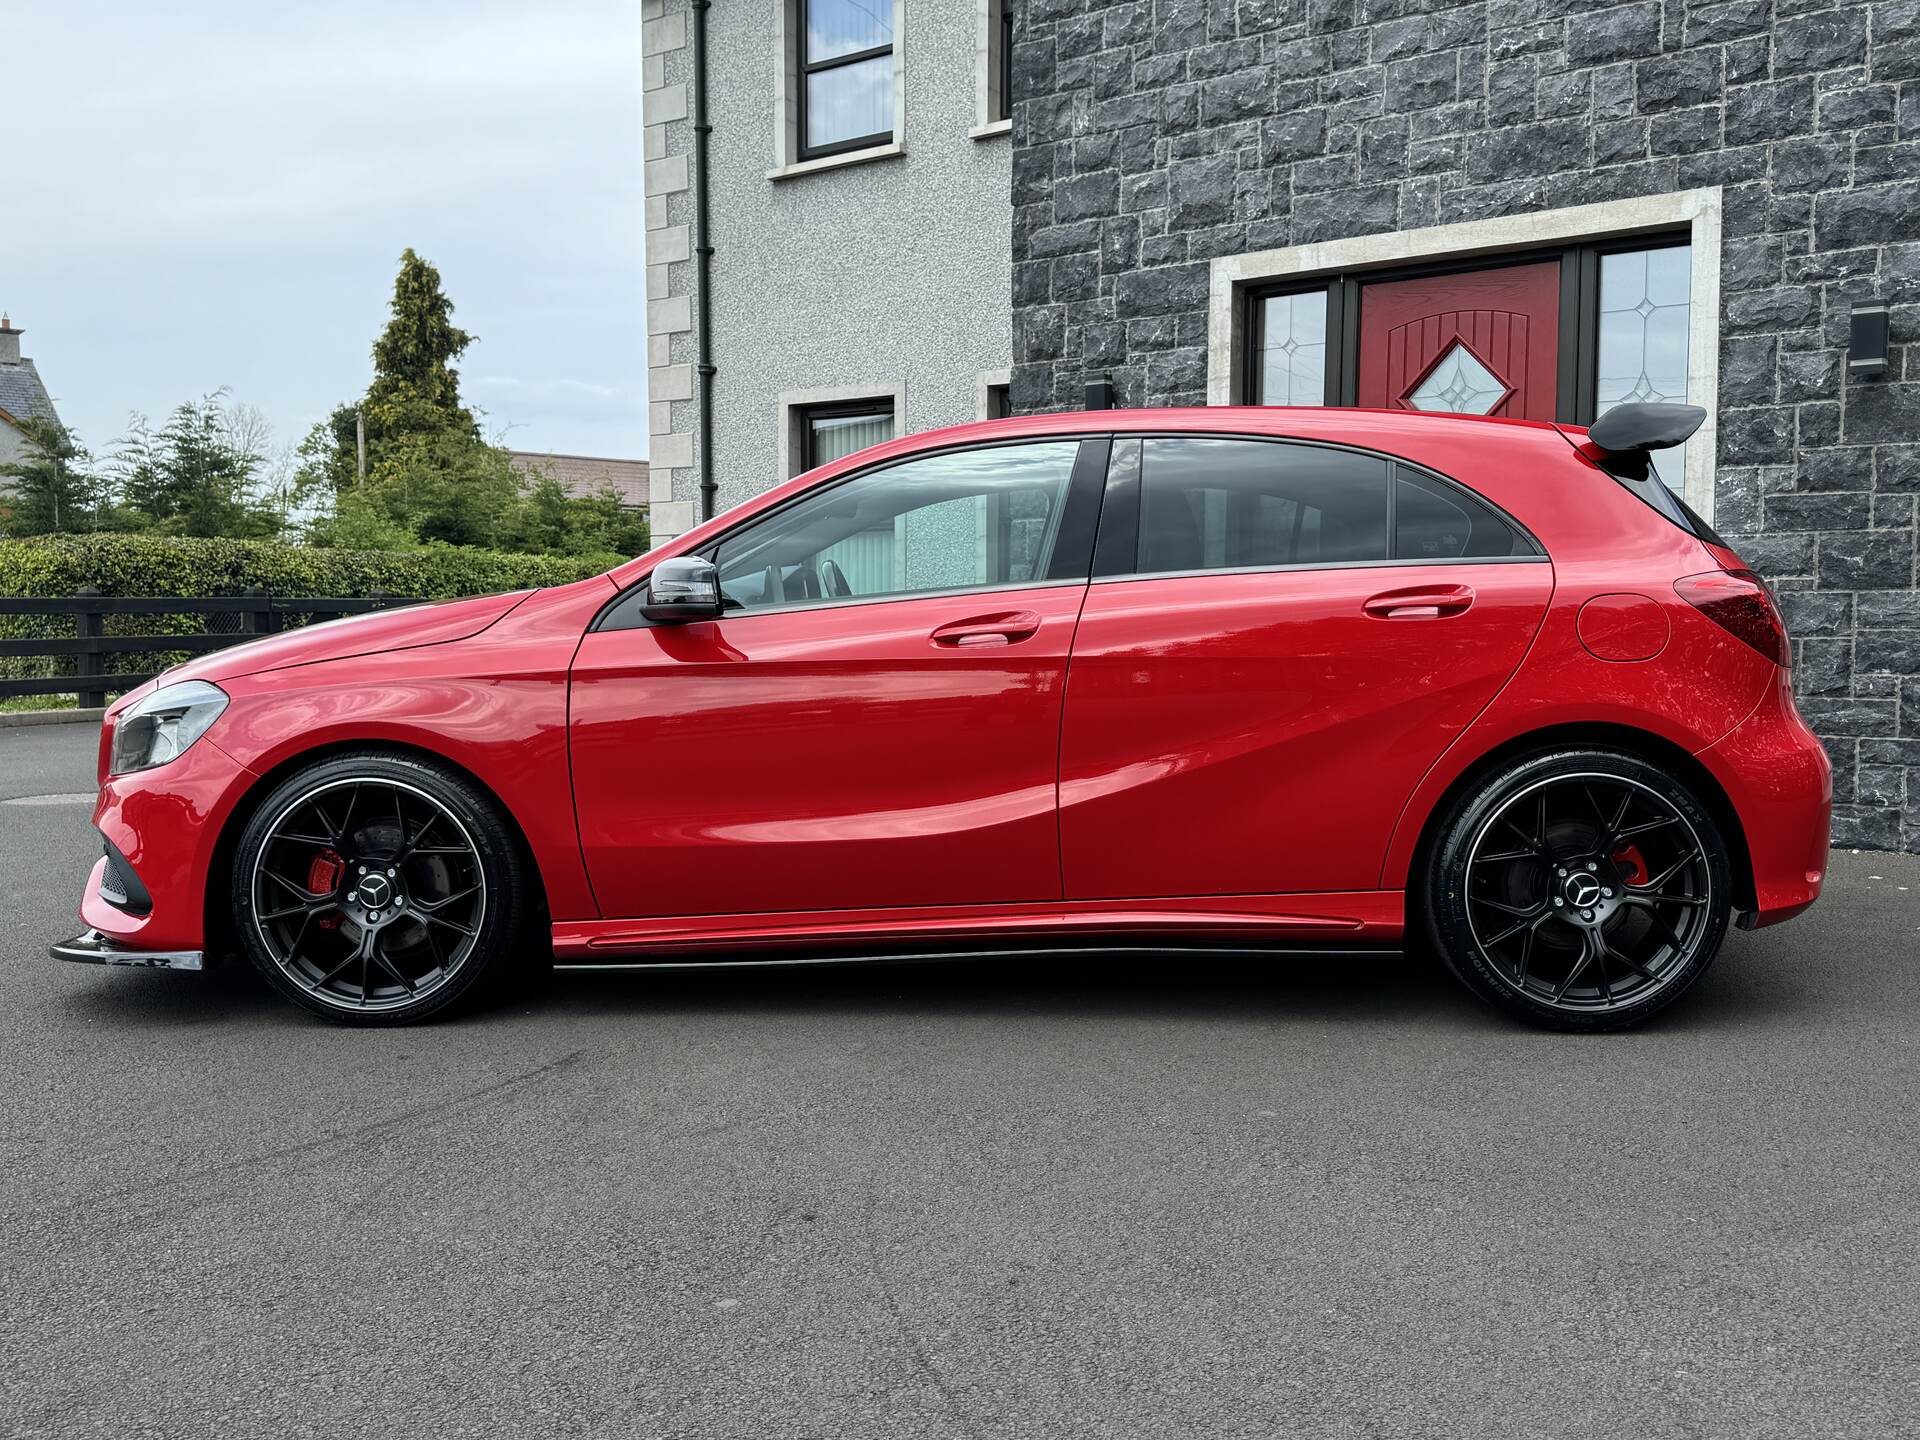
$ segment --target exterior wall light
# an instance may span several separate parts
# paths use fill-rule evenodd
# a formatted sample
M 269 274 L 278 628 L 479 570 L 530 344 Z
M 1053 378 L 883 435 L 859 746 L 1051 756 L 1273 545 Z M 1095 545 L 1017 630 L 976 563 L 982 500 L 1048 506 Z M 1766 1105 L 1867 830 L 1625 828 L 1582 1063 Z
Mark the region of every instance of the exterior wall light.
M 1857 301 L 1852 305 L 1847 369 L 1850 376 L 1857 379 L 1879 378 L 1887 372 L 1889 345 L 1889 325 L 1888 308 L 1883 300 Z

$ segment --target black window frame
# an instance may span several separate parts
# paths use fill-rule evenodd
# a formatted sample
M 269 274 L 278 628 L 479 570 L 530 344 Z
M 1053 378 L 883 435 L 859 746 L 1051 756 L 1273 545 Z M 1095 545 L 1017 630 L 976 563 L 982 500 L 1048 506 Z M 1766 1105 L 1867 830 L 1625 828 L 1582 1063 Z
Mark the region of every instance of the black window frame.
M 998 10 L 996 23 L 998 48 L 997 65 L 999 88 L 997 112 L 989 115 L 989 122 L 1011 121 L 1013 104 L 1013 33 L 1014 29 L 1013 0 L 994 0 Z
M 1559 328 L 1555 421 L 1589 426 L 1597 416 L 1600 265 L 1606 255 L 1679 247 L 1692 244 L 1691 230 L 1682 227 L 1584 242 L 1505 251 L 1493 256 L 1456 257 L 1408 266 L 1375 268 L 1247 287 L 1243 294 L 1242 404 L 1261 405 L 1263 332 L 1267 299 L 1320 292 L 1327 295 L 1326 408 L 1357 407 L 1361 291 L 1367 284 L 1470 272 L 1557 259 L 1560 265 Z
M 1549 556 L 1537 536 L 1512 513 L 1472 487 L 1428 467 L 1370 447 L 1282 436 L 1210 431 L 1145 431 L 1115 435 L 1091 569 L 1092 581 L 1152 580 L 1221 575 L 1492 564 L 1549 563 Z M 1142 480 L 1145 442 L 1158 439 L 1219 439 L 1341 452 L 1386 461 L 1386 559 L 1358 561 L 1323 561 L 1170 571 L 1142 571 L 1138 564 L 1141 539 Z M 1498 517 L 1528 549 L 1530 553 L 1471 557 L 1402 557 L 1395 554 L 1398 544 L 1396 505 L 1400 471 L 1438 483 L 1444 489 L 1457 490 Z
M 818 62 L 811 61 L 808 54 L 809 16 L 812 0 L 796 0 L 797 14 L 795 61 L 799 92 L 795 113 L 798 157 L 802 161 L 848 153 L 891 143 L 896 135 L 897 118 L 885 130 L 820 146 L 809 144 L 807 119 L 810 106 L 811 80 L 817 74 L 895 54 L 897 38 L 885 45 L 837 56 Z M 891 8 L 892 0 L 875 0 Z
M 871 398 L 795 406 L 793 411 L 800 438 L 802 463 L 796 473 L 804 473 L 829 462 L 816 456 L 814 421 L 824 419 L 887 417 L 895 422 L 895 434 L 889 438 L 898 438 L 898 417 L 893 396 L 877 396 Z

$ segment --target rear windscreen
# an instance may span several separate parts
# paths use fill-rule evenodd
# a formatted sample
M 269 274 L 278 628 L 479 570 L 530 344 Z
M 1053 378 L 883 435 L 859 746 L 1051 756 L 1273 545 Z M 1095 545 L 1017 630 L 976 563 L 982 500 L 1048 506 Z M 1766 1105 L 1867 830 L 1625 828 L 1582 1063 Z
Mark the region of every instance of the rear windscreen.
M 1654 473 L 1648 457 L 1644 452 L 1616 453 L 1600 452 L 1594 456 L 1597 465 L 1634 495 L 1678 527 L 1704 541 L 1725 547 L 1725 543 L 1705 520 Z

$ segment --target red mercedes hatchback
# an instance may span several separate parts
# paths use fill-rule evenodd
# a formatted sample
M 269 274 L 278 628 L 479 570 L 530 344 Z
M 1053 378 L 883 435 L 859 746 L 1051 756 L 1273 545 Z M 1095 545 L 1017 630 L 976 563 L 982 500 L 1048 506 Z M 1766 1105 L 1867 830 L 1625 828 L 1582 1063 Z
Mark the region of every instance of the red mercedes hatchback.
M 1826 866 L 1831 770 L 1790 697 L 1788 639 L 1765 585 L 1651 473 L 1648 452 L 1682 442 L 1703 416 L 1682 406 L 1626 406 L 1587 431 L 1545 424 L 1336 409 L 1204 409 L 1064 414 L 960 427 L 876 446 L 780 486 L 612 573 L 569 586 L 347 619 L 217 651 L 124 696 L 106 715 L 95 821 L 105 843 L 62 958 L 192 969 L 236 947 L 291 1001 L 334 1020 L 394 1024 L 435 1015 L 516 964 L 592 967 L 1076 949 L 1369 949 L 1426 939 L 1476 994 L 1517 1016 L 1566 1029 L 1622 1027 L 1670 1004 L 1708 967 L 1728 928 L 1784 921 L 1817 898 Z

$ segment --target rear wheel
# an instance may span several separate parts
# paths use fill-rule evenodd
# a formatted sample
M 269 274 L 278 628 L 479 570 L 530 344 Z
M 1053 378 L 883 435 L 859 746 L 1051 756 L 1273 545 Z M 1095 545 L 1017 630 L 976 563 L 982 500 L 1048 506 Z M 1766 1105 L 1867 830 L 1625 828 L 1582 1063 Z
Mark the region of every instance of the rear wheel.
M 1724 939 L 1731 908 L 1731 873 L 1726 847 L 1709 813 L 1680 780 L 1636 756 L 1601 750 L 1568 750 L 1528 757 L 1493 775 L 1458 801 L 1443 822 L 1428 878 L 1427 913 L 1437 947 L 1455 973 L 1482 998 L 1521 1018 L 1558 1029 L 1601 1030 L 1636 1025 L 1674 1001 L 1706 971 Z
M 402 1024 L 440 1013 L 471 992 L 512 947 L 523 902 L 522 866 L 513 839 L 489 798 L 455 772 L 409 757 L 367 752 L 332 757 L 297 772 L 268 795 L 243 833 L 236 852 L 233 892 L 236 929 L 254 965 L 278 991 L 311 1011 L 348 1024 Z

